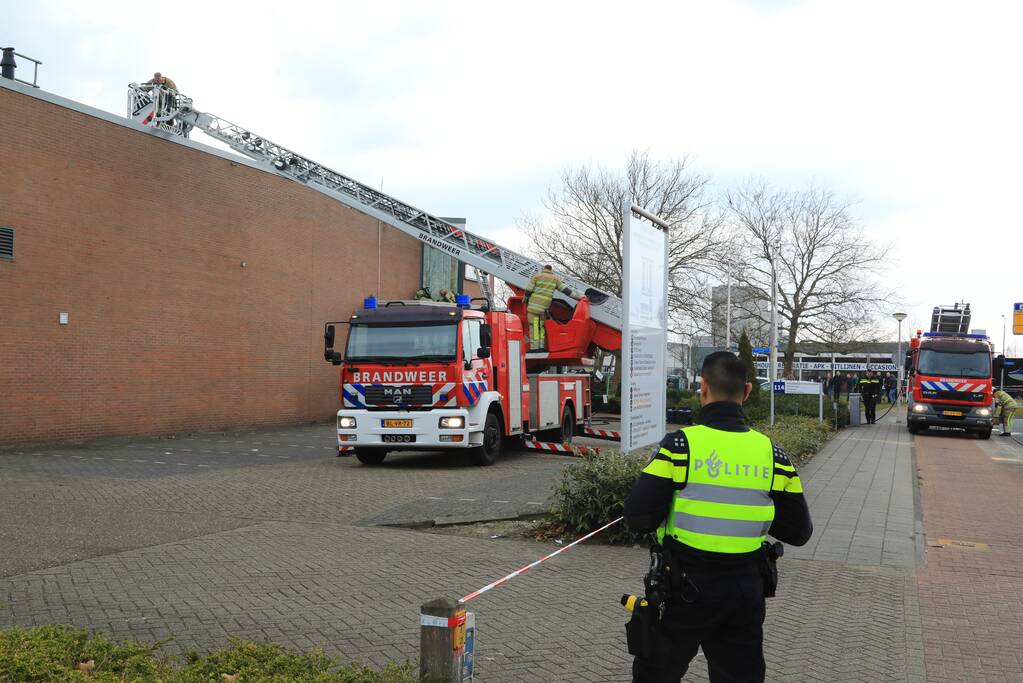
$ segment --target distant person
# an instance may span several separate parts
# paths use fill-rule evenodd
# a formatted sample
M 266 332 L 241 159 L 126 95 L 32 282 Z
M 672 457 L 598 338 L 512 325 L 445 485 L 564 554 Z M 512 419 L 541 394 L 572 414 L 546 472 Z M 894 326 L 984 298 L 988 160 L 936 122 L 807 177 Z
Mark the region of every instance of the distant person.
M 854 390 L 858 390 L 859 377 L 856 374 L 850 373 L 846 375 L 846 380 L 845 384 L 847 399 L 848 400 L 850 395 Z
M 864 377 L 860 379 L 858 385 L 864 407 L 867 424 L 876 424 L 876 407 L 881 391 L 881 383 L 879 378 L 875 377 L 873 371 L 868 369 Z
M 994 389 L 993 394 L 993 398 L 995 405 L 999 406 L 1000 410 L 1002 426 L 1002 431 L 1001 436 L 1011 436 L 1012 432 L 1012 425 L 1014 414 L 1018 406 L 1014 398 L 1002 389 Z
M 159 72 L 155 72 L 153 77 L 143 85 L 148 86 L 150 90 L 156 90 L 156 86 L 161 86 L 167 89 L 168 92 L 158 91 L 154 93 L 154 98 L 157 114 L 161 115 L 176 108 L 178 90 L 176 84 L 171 78 L 164 76 Z
M 842 372 L 836 372 L 830 380 L 830 393 L 833 401 L 838 401 L 840 398 L 845 386 L 845 380 Z
M 884 380 L 884 389 L 888 398 L 888 402 L 893 405 L 896 403 L 898 391 L 897 390 L 897 380 L 893 373 L 887 373 Z
M 823 389 L 822 389 L 824 394 L 829 397 L 832 395 L 833 385 L 833 377 L 832 373 L 826 373 L 826 374 L 821 381 Z

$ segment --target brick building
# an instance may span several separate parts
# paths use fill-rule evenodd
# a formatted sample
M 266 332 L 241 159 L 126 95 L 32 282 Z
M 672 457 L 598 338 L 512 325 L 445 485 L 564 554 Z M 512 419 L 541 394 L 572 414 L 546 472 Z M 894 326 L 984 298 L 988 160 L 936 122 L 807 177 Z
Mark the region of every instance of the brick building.
M 417 241 L 314 190 L 270 173 L 235 155 L 137 126 L 116 116 L 0 78 L 0 158 L 5 162 L 0 188 L 0 238 L 13 235 L 13 256 L 0 252 L 0 443 L 78 440 L 114 435 L 151 434 L 327 419 L 338 406 L 337 370 L 322 359 L 322 322 L 346 317 L 369 292 L 388 298 L 410 298 L 422 279 L 423 246 Z

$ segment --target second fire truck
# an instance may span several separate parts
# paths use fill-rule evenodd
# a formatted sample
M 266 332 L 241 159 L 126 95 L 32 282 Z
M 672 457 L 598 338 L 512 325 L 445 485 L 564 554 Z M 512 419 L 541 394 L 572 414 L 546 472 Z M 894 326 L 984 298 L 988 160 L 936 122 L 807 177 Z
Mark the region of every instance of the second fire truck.
M 955 306 L 935 307 L 932 315 L 931 330 L 925 333 L 920 331 L 911 339 L 906 361 L 908 410 L 907 423 L 909 431 L 915 434 L 928 427 L 964 429 L 986 439 L 990 437 L 993 423 L 992 396 L 992 345 L 986 334 L 969 333 L 970 315 L 969 303 Z

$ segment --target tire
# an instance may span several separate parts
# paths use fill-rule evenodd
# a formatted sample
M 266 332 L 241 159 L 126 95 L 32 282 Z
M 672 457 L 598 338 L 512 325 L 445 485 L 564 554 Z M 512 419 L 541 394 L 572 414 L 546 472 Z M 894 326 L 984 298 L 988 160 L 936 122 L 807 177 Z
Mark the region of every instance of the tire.
M 470 452 L 470 458 L 473 463 L 479 466 L 489 466 L 495 463 L 500 456 L 503 440 L 503 430 L 501 421 L 495 412 L 489 412 L 484 423 L 483 438 L 483 445 L 473 448 Z
M 563 412 L 561 424 L 560 437 L 561 443 L 571 443 L 575 430 L 575 417 L 568 404 L 566 405 Z
M 380 449 L 369 449 L 359 448 L 354 452 L 357 458 L 363 465 L 377 465 L 382 463 L 387 455 L 387 451 Z
M 909 433 L 915 435 L 920 433 L 921 429 L 919 426 L 910 423 L 907 425 Z
M 983 440 L 990 439 L 992 433 L 992 429 L 987 429 L 976 432 L 979 438 Z

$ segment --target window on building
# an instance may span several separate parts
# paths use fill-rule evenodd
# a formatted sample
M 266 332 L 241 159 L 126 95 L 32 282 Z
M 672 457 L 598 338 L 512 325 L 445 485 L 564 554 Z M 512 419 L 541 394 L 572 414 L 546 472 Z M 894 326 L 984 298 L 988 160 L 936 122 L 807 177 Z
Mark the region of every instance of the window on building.
M 454 257 L 442 251 L 423 244 L 422 261 L 422 286 L 429 288 L 431 294 L 435 300 L 439 300 L 441 289 L 447 289 L 454 293 L 461 292 L 461 269 L 460 264 Z
M 6 259 L 10 260 L 14 258 L 14 228 L 7 226 L 0 226 L 0 259 Z

